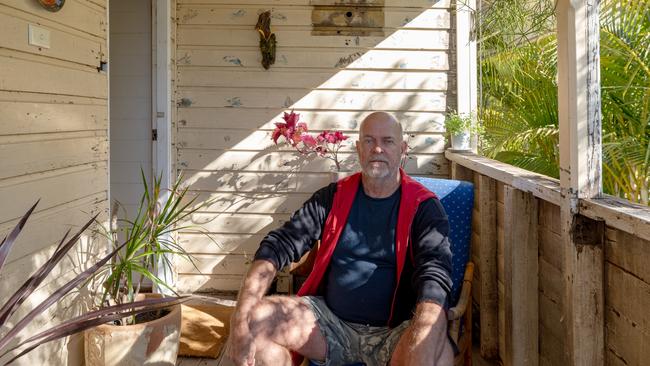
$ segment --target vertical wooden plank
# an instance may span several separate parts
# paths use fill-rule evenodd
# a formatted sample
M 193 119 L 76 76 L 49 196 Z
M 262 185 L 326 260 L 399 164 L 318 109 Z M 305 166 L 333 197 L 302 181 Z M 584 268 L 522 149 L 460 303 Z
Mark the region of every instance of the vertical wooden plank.
M 172 56 L 173 52 L 171 43 L 173 25 L 171 17 L 172 7 L 170 1 L 158 0 L 154 4 L 153 15 L 155 23 L 154 35 L 155 39 L 155 62 L 154 66 L 155 88 L 155 122 L 157 137 L 154 142 L 154 163 L 156 176 L 162 175 L 161 187 L 170 188 L 173 182 L 171 167 L 172 158 L 171 149 L 171 136 L 172 132 L 171 113 L 172 88 L 171 90 L 173 61 Z
M 510 186 L 506 186 L 504 194 L 505 204 L 505 230 L 506 234 L 505 253 L 505 291 L 506 353 L 505 366 L 512 366 L 524 365 L 531 366 L 537 366 L 539 361 L 538 331 L 539 327 L 538 316 L 539 311 L 538 292 L 538 236 L 537 232 L 538 206 L 537 201 L 532 194 L 520 191 Z
M 155 39 L 155 59 L 153 67 L 153 77 L 155 78 L 152 82 L 155 86 L 155 91 L 152 97 L 155 101 L 155 135 L 152 152 L 152 161 L 155 176 L 161 177 L 161 188 L 166 192 L 161 194 L 161 200 L 166 200 L 169 195 L 168 191 L 173 184 L 172 169 L 171 139 L 172 131 L 171 123 L 172 77 L 172 47 L 171 43 L 173 26 L 171 14 L 173 5 L 171 1 L 157 0 L 153 2 L 152 17 L 156 24 L 152 25 Z M 175 283 L 174 271 L 165 270 L 166 266 L 160 265 L 157 275 L 173 287 Z M 170 295 L 172 291 L 159 285 L 158 290 L 162 293 Z M 173 263 L 177 260 L 172 255 L 167 255 L 168 259 Z M 169 233 L 165 237 L 171 238 Z
M 567 334 L 567 359 L 570 365 L 604 365 L 605 333 L 604 329 L 603 250 L 602 243 L 588 243 L 584 240 L 575 241 L 578 236 L 572 235 L 576 226 L 579 199 L 595 197 L 601 194 L 601 128 L 598 0 L 559 0 L 557 6 L 558 70 L 558 97 L 560 141 L 560 180 L 564 201 L 561 208 L 561 217 L 566 271 L 565 302 Z
M 477 8 L 477 0 L 457 0 L 455 5 L 456 9 L 456 61 L 457 71 L 456 75 L 457 93 L 457 113 L 468 115 L 476 112 L 478 102 L 477 51 L 477 44 L 474 32 L 475 12 Z M 477 139 L 472 136 L 472 150 L 477 153 Z
M 452 179 L 468 181 L 473 183 L 473 174 L 474 174 L 472 170 L 452 161 L 451 170 L 451 177 Z
M 600 81 L 598 0 L 559 0 L 557 8 L 558 58 L 558 96 L 560 140 L 560 178 L 564 188 L 571 188 L 578 198 L 589 198 L 599 196 L 602 190 L 601 165 L 601 126 Z
M 563 240 L 564 244 L 566 277 L 564 293 L 565 310 L 567 321 L 567 358 L 571 365 L 604 365 L 605 339 L 604 265 L 603 236 L 598 222 L 576 215 L 570 208 L 564 207 L 561 212 L 562 223 L 564 230 Z
M 496 180 L 483 175 L 479 175 L 478 183 L 479 187 L 479 219 L 480 261 L 479 265 L 481 276 L 480 281 L 480 352 L 482 357 L 490 359 L 498 356 L 498 307 L 497 272 L 497 211 Z
M 497 219 L 497 280 L 498 302 L 498 350 L 500 360 L 506 360 L 505 347 L 506 342 L 505 339 L 506 330 L 505 321 L 505 261 L 504 257 L 505 235 L 505 217 L 504 198 L 505 184 L 496 180 Z

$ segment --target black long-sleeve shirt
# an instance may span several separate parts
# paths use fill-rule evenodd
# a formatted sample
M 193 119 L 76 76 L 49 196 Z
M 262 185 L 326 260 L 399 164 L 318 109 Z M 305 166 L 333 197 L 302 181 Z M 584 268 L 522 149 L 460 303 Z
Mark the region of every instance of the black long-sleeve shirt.
M 447 217 L 438 199 L 429 199 L 422 202 L 419 206 L 411 226 L 410 241 L 412 256 L 407 254 L 407 262 L 399 286 L 404 287 L 397 295 L 409 297 L 406 305 L 401 307 L 402 312 L 408 310 L 412 311 L 415 303 L 423 301 L 433 301 L 441 305 L 446 305 L 446 298 L 451 288 L 451 255 L 448 238 L 449 227 Z M 255 255 L 255 259 L 264 259 L 273 263 L 277 269 L 283 268 L 291 262 L 296 262 L 309 250 L 313 247 L 314 243 L 322 238 L 322 230 L 331 208 L 337 184 L 333 183 L 318 191 L 297 210 L 283 226 L 270 232 L 263 240 Z M 411 282 L 407 285 L 403 282 L 410 278 Z M 410 314 L 404 314 L 404 318 L 410 318 Z M 387 222 L 383 225 L 388 226 L 392 224 Z M 328 291 L 329 296 L 333 296 L 332 292 Z M 341 299 L 334 299 L 339 304 Z M 344 313 L 342 318 L 346 318 Z

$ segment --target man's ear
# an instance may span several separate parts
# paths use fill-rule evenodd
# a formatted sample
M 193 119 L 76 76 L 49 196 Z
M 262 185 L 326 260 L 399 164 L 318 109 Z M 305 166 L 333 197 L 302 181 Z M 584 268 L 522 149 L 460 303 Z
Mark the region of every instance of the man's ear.
M 401 154 L 403 157 L 406 153 L 408 148 L 408 145 L 406 141 L 404 139 L 401 143 Z

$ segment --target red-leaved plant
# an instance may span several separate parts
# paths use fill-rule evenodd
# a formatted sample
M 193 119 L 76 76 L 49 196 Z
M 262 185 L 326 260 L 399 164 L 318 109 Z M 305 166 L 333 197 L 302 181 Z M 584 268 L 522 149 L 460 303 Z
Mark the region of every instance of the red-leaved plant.
M 308 128 L 306 122 L 299 122 L 299 114 L 292 111 L 288 113 L 284 112 L 283 118 L 285 122 L 275 122 L 276 127 L 273 132 L 272 139 L 277 146 L 279 137 L 282 137 L 302 155 L 316 154 L 333 161 L 337 171 L 340 171 L 341 167 L 338 155 L 342 142 L 349 138 L 340 131 L 332 131 L 326 130 L 317 135 L 308 134 Z

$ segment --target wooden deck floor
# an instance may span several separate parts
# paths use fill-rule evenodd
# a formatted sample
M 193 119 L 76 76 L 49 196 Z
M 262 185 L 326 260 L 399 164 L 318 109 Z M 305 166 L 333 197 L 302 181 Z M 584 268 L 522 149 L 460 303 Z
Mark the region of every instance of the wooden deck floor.
M 234 366 L 231 362 L 224 357 L 218 359 L 192 358 L 179 358 L 176 366 Z M 481 358 L 477 348 L 475 347 L 472 360 L 473 362 L 473 366 L 498 366 L 498 363 L 488 361 Z
M 184 357 L 180 357 L 177 361 L 177 366 L 235 366 L 226 356 L 225 358 L 222 351 L 221 355 L 218 359 L 206 358 Z
M 178 359 L 177 366 L 221 366 L 218 359 L 198 358 L 183 357 Z

